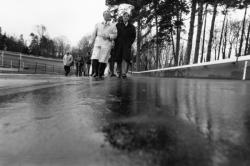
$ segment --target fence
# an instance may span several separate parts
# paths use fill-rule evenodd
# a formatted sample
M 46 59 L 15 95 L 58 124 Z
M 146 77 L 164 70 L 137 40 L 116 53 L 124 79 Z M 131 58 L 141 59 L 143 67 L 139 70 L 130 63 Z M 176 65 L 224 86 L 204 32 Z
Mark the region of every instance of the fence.
M 134 75 L 148 76 L 167 77 L 173 77 L 194 78 L 211 78 L 216 79 L 220 78 L 227 79 L 248 80 L 250 80 L 250 55 L 246 55 L 246 56 L 237 57 L 233 57 L 229 59 L 218 60 L 218 61 L 207 62 L 196 64 L 187 65 L 172 67 L 143 71 L 133 72 Z
M 64 72 L 62 60 L 51 59 L 47 58 L 38 57 L 27 55 L 22 54 L 13 52 L 5 51 L 1 51 L 0 54 L 0 66 L 6 68 L 10 68 L 16 71 L 24 73 L 37 74 L 63 74 Z

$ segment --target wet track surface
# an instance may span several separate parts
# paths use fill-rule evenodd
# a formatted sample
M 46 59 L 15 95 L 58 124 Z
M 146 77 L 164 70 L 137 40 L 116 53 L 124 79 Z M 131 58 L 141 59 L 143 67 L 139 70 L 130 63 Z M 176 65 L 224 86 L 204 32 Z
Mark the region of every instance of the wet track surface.
M 129 78 L 125 80 L 120 80 L 116 78 L 108 78 L 103 81 L 94 81 L 87 78 L 55 78 L 51 77 L 37 78 L 19 76 L 18 80 L 33 80 L 34 84 L 17 87 L 9 85 L 8 89 L 0 88 L 0 166 L 103 166 L 154 165 L 164 166 L 168 165 L 175 166 L 250 166 L 250 82 L 215 80 L 156 78 Z M 10 81 L 14 82 L 16 78 L 5 78 L 5 82 Z

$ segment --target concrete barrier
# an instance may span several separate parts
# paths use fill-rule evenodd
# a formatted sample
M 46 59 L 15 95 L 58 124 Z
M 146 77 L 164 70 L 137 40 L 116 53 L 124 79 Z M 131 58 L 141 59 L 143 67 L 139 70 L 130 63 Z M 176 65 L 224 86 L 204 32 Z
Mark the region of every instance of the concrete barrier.
M 134 77 L 135 76 L 140 76 L 161 77 L 170 77 L 191 78 L 201 78 L 222 79 L 229 79 L 246 80 L 250 80 L 250 63 L 247 61 L 250 61 L 250 55 L 246 56 L 243 56 L 238 58 L 238 60 L 235 56 L 234 58 L 216 61 L 211 62 L 207 62 L 199 64 L 186 65 L 182 66 L 165 68 L 154 70 L 143 71 L 137 72 L 133 72 Z

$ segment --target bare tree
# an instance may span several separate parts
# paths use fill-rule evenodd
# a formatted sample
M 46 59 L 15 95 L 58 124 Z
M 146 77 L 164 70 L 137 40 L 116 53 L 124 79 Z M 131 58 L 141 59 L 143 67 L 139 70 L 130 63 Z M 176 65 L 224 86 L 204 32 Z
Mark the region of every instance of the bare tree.
M 195 16 L 196 10 L 197 0 L 192 0 L 191 3 L 192 3 L 191 12 L 191 16 L 189 29 L 188 40 L 186 50 L 185 60 L 185 64 L 189 64 L 190 63 L 190 59 L 192 50 L 193 37 L 194 29 Z
M 219 48 L 219 42 L 220 44 L 219 40 L 219 36 L 218 38 L 219 33 L 219 29 L 215 29 L 214 32 L 213 36 L 213 40 L 212 45 L 213 43 L 212 47 L 214 51 L 214 57 L 215 61 L 216 59 L 217 52 Z
M 226 6 L 226 7 L 223 11 L 222 13 L 224 14 L 223 25 L 222 23 L 221 33 L 219 45 L 219 49 L 217 58 L 219 61 L 220 55 L 220 53 L 222 41 L 225 27 L 225 24 L 228 12 L 228 6 Z
M 208 61 L 208 63 L 211 59 L 212 44 L 214 31 L 215 21 L 217 12 L 218 2 L 215 1 L 214 3 L 213 14 L 211 25 L 210 32 L 209 40 L 208 45 L 207 54 L 206 61 Z
M 234 41 L 238 41 L 240 34 L 241 24 L 240 26 L 240 21 L 238 21 L 232 20 L 234 21 L 230 21 L 229 24 L 228 31 L 229 29 L 228 36 L 229 47 L 228 58 L 230 58 L 232 54 L 233 43 L 234 45 L 236 42 L 236 49 L 237 47 L 237 42 Z M 237 48 L 236 50 L 236 55 L 237 53 Z
M 225 26 L 224 36 L 222 50 L 222 58 L 225 59 L 226 57 L 226 51 L 228 40 L 228 19 Z
M 203 7 L 204 3 L 203 0 L 200 0 L 198 4 L 199 4 L 198 17 L 198 27 L 197 31 L 196 44 L 194 58 L 194 63 L 198 63 L 199 54 L 200 48 L 200 39 L 202 31 L 202 27 L 203 21 L 202 22 L 203 16 Z
M 248 29 L 246 39 L 245 52 L 244 53 L 245 55 L 249 54 L 250 49 L 249 48 L 249 44 L 250 30 L 250 20 L 249 22 Z
M 244 17 L 242 23 L 242 28 L 241 37 L 240 41 L 239 52 L 237 56 L 241 56 L 242 48 L 243 44 L 243 40 L 245 29 L 246 16 L 248 7 L 246 3 L 245 8 L 245 12 Z
M 47 29 L 44 25 L 40 24 L 42 25 L 37 25 L 35 26 L 37 34 L 38 34 L 40 39 L 43 38 L 41 37 L 47 35 L 46 32 L 47 34 Z
M 208 5 L 207 3 L 205 9 L 204 23 L 203 34 L 202 49 L 200 62 L 202 63 L 204 59 L 204 49 L 205 45 L 206 31 L 207 17 L 208 9 L 207 11 Z
M 56 37 L 54 40 L 56 47 L 57 55 L 60 57 L 62 57 L 66 52 L 70 50 L 70 46 L 69 41 L 65 36 L 58 36 L 60 37 Z

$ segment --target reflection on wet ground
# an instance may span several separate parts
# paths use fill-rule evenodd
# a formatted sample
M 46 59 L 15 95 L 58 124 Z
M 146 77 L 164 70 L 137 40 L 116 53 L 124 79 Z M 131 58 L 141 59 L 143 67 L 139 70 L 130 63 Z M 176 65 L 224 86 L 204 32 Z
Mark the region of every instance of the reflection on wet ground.
M 237 165 L 241 166 L 250 165 L 250 117 L 249 102 L 250 82 L 219 80 L 182 79 L 156 78 L 129 78 L 125 80 L 109 79 L 98 82 L 86 79 L 80 80 L 67 80 L 67 84 L 63 83 L 57 85 L 6 96 L 0 96 L 0 165 L 104 165 L 142 165 L 201 166 L 232 166 Z
M 109 91 L 120 98 L 119 102 L 111 102 L 107 101 L 107 105 L 117 116 L 112 115 L 120 120 L 113 122 L 105 128 L 107 140 L 115 147 L 130 151 L 142 150 L 148 153 L 153 154 L 157 153 L 157 162 L 160 166 L 165 164 L 176 165 L 248 165 L 250 162 L 248 155 L 250 151 L 249 142 L 249 114 L 250 114 L 248 98 L 250 90 L 248 82 L 215 80 L 181 79 L 143 78 L 137 78 L 115 86 Z

